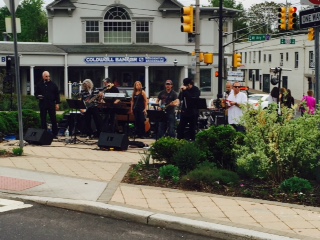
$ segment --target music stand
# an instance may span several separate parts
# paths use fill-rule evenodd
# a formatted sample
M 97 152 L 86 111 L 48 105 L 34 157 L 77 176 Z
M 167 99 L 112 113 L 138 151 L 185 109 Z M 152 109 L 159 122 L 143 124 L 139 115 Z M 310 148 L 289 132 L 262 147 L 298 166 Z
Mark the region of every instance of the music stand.
M 86 109 L 86 107 L 83 101 L 81 100 L 70 99 L 66 99 L 66 100 L 68 104 L 69 108 L 76 110 L 74 117 L 73 137 L 68 143 L 71 143 L 76 144 L 78 142 L 84 143 L 84 142 L 78 139 L 77 139 L 76 135 L 77 123 L 77 117 L 76 115 L 78 110 L 82 109 Z
M 158 139 L 158 126 L 159 122 L 163 122 L 166 121 L 166 115 L 164 111 L 152 110 L 147 110 L 147 115 L 149 119 L 150 122 L 155 122 L 156 124 L 155 134 L 156 136 L 156 142 Z

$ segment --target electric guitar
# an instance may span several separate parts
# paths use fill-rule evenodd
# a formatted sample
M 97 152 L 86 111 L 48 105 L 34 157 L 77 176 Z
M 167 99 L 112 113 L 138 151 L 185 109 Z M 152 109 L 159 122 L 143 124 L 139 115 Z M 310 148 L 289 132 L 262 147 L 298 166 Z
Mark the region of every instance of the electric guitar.
M 163 104 L 160 106 L 158 107 L 160 107 L 162 111 L 166 111 L 169 106 L 170 108 L 170 104 L 174 102 L 173 101 L 167 104 Z
M 94 96 L 88 99 L 88 97 L 85 101 L 84 99 L 84 104 L 85 104 L 87 109 L 96 105 L 95 100 L 99 97 L 101 93 L 103 93 L 108 90 L 114 85 L 112 84 L 109 85 L 109 86 L 104 89 Z

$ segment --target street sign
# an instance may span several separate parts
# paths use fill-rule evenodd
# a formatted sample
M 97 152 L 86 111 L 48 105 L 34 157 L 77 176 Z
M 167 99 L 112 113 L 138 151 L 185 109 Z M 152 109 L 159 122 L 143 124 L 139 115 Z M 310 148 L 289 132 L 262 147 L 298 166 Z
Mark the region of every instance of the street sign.
M 11 13 L 11 9 L 10 0 L 3 0 L 5 4 Z M 18 6 L 21 0 L 14 0 L 14 3 L 15 7 L 14 12 L 16 12 Z
M 244 72 L 242 71 L 228 71 L 227 74 L 229 76 L 239 77 L 243 77 L 244 76 Z
M 301 11 L 300 12 L 299 19 L 300 27 L 301 29 L 306 28 L 315 27 L 320 25 L 320 8 L 311 8 L 313 9 L 309 9 Z
M 300 4 L 303 5 L 308 5 L 312 6 L 315 5 L 319 5 L 319 1 L 317 0 L 300 0 Z
M 258 34 L 256 35 L 249 35 L 249 39 L 247 40 L 252 41 L 262 41 L 269 40 L 269 36 L 270 37 L 268 34 L 268 40 L 265 34 Z
M 244 77 L 238 77 L 228 76 L 227 79 L 229 81 L 244 81 L 243 78 Z
M 295 39 L 280 39 L 280 44 L 295 44 Z

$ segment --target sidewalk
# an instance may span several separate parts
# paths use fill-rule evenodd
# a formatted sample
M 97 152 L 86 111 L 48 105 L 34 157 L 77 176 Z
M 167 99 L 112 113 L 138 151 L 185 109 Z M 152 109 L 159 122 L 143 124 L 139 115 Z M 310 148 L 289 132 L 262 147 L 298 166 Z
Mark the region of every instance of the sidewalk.
M 91 145 L 77 144 L 71 144 L 65 145 L 61 139 L 55 141 L 49 146 L 42 146 L 28 145 L 24 147 L 24 157 L 0 158 L 0 187 L 1 197 L 16 197 L 55 206 L 112 217 L 141 222 L 149 225 L 182 230 L 225 239 L 320 239 L 320 208 L 309 207 L 252 199 L 229 197 L 204 193 L 183 191 L 171 189 L 125 184 L 121 182 L 130 165 L 136 163 L 141 159 L 140 153 L 145 150 L 137 148 L 130 148 L 126 151 L 101 151 L 93 141 Z M 0 143 L 0 149 L 11 149 L 18 146 L 18 141 Z M 142 139 L 144 143 L 150 144 L 154 140 Z

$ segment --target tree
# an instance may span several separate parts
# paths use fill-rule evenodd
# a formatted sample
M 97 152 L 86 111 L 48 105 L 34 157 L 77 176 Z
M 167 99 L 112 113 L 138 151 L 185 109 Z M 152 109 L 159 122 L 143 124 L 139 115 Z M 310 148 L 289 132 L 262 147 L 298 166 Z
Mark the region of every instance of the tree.
M 253 5 L 248 11 L 249 20 L 248 23 L 249 26 L 257 25 L 257 24 L 262 26 L 264 27 L 258 29 L 253 33 L 259 34 L 274 33 L 277 28 L 277 14 L 278 14 L 277 10 L 279 7 L 283 7 L 286 5 L 281 3 L 276 3 L 272 1 L 270 2 L 266 2 Z M 289 7 L 290 3 L 288 3 Z
M 42 7 L 45 1 L 41 0 L 23 0 L 21 4 L 18 7 L 16 13 L 16 17 L 21 19 L 21 33 L 17 34 L 17 40 L 23 42 L 47 42 L 48 37 L 47 36 L 47 17 L 46 13 Z M 2 33 L 5 32 L 5 18 L 12 16 L 7 7 L 2 7 L 0 10 L 0 30 Z
M 238 38 L 239 37 L 247 34 L 248 33 L 247 24 L 246 11 L 245 11 L 242 3 L 236 3 L 236 1 L 234 0 L 224 0 L 223 2 L 223 6 L 224 8 L 228 8 L 240 10 L 243 12 L 238 13 L 236 17 L 234 18 L 233 27 L 233 31 L 237 33 L 234 34 L 234 38 Z M 209 0 L 210 6 L 215 7 L 219 7 L 220 0 Z

